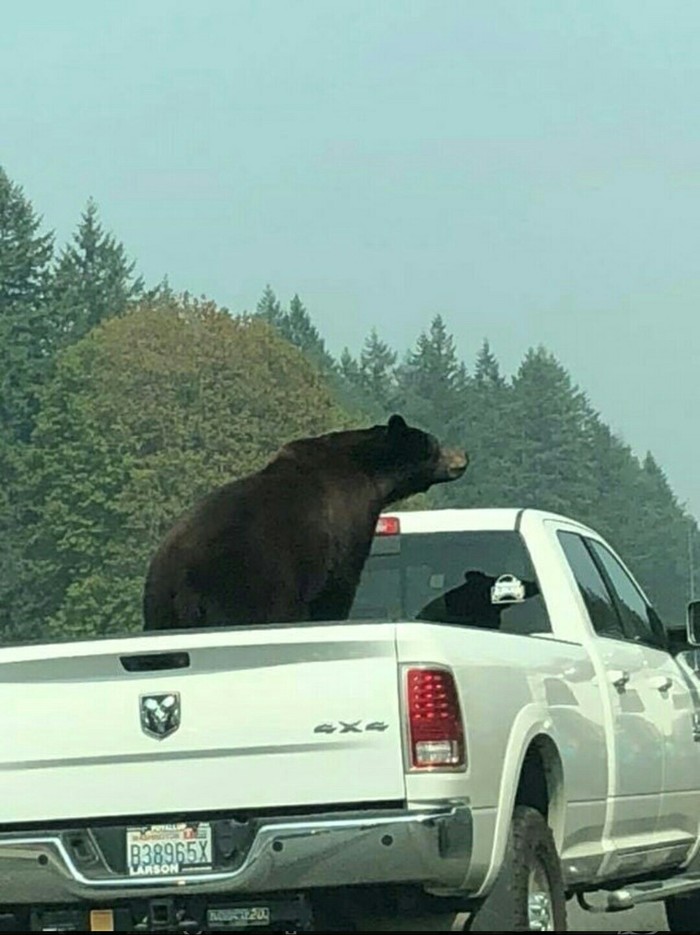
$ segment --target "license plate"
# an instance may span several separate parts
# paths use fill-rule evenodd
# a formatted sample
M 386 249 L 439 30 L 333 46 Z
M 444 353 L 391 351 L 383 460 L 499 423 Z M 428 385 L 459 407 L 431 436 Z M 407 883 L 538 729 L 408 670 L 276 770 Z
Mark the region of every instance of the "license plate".
M 126 849 L 128 872 L 130 876 L 168 876 L 201 870 L 210 869 L 212 865 L 212 837 L 210 823 L 203 822 L 156 825 L 126 829 Z
M 269 907 L 263 906 L 254 906 L 244 907 L 215 908 L 207 910 L 207 922 L 209 926 L 222 926 L 224 930 L 230 930 L 243 929 L 258 926 L 269 925 L 271 916 Z

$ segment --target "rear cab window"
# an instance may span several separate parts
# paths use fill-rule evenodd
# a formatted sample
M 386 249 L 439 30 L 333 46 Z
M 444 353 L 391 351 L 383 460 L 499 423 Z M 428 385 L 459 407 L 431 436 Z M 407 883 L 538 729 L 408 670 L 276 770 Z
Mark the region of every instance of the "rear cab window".
M 513 530 L 496 531 L 414 533 L 375 537 L 372 551 L 366 563 L 350 615 L 350 619 L 412 620 L 442 623 L 522 634 L 550 633 L 551 625 L 529 553 L 519 532 Z

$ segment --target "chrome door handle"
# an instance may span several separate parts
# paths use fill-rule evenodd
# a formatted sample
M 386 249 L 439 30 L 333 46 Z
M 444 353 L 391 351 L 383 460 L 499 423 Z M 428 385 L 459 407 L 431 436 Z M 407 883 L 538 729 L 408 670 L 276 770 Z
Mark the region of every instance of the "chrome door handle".
M 613 686 L 619 689 L 623 689 L 630 680 L 630 673 L 625 670 L 614 669 L 608 672 L 608 677 Z
M 651 686 L 661 692 L 669 690 L 673 684 L 673 679 L 669 676 L 660 675 L 652 677 L 649 681 Z

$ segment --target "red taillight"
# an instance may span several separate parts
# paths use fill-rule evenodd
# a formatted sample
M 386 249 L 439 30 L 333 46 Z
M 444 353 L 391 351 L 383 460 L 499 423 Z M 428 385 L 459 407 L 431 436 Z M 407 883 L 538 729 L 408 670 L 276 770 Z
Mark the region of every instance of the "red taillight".
M 410 758 L 413 768 L 427 769 L 434 768 L 463 768 L 466 763 L 463 723 L 455 681 L 451 671 L 439 668 L 410 668 L 407 673 L 407 707 L 409 726 Z
M 379 518 L 376 525 L 375 533 L 377 536 L 396 535 L 400 534 L 400 522 L 398 517 L 381 515 Z

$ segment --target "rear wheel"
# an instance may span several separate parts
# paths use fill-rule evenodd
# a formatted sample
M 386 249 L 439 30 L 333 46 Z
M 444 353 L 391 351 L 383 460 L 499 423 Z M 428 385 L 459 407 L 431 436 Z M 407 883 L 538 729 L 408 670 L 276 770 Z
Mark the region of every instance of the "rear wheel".
M 528 806 L 517 806 L 514 811 L 504 862 L 493 888 L 482 904 L 472 915 L 465 930 L 472 932 L 566 931 L 566 900 L 559 858 L 551 831 L 541 813 Z

